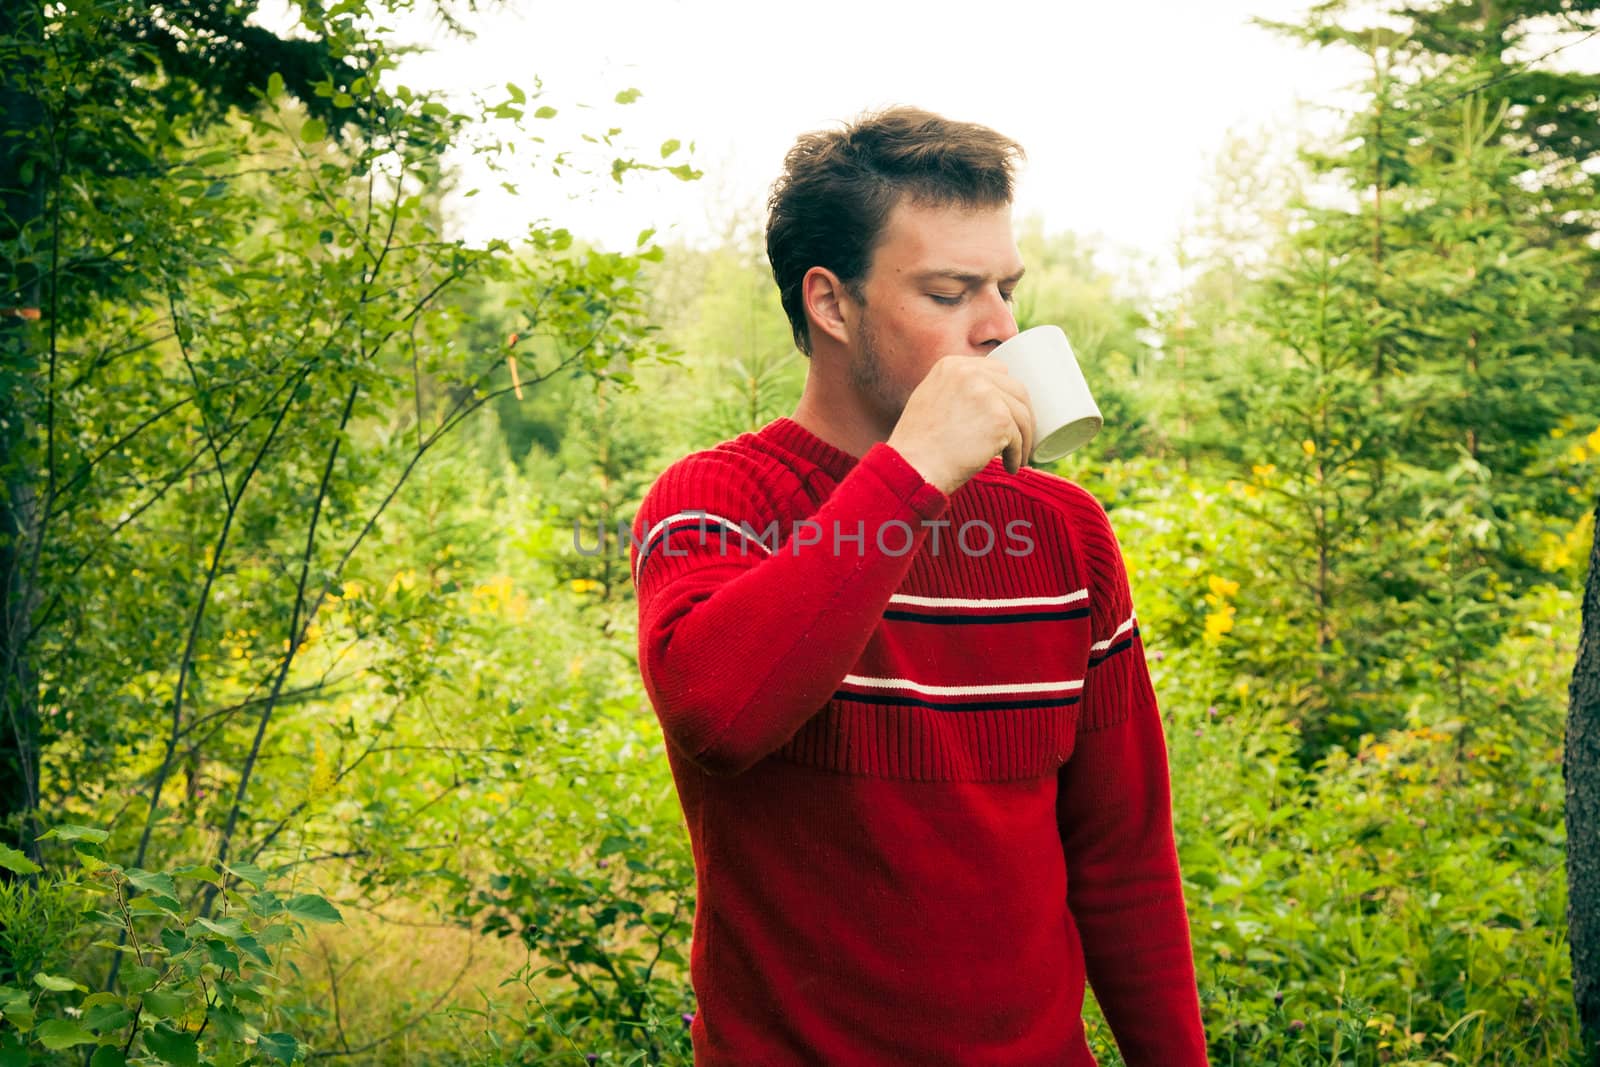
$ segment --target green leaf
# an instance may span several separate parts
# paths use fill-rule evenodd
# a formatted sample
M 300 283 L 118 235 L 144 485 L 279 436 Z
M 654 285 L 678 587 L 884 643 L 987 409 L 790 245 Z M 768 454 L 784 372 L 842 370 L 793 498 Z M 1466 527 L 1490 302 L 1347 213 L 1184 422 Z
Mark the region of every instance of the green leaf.
M 145 1033 L 145 1042 L 148 1049 L 164 1062 L 184 1067 L 198 1067 L 199 1059 L 197 1041 L 193 1035 L 179 1031 L 164 1021 Z
M 556 108 L 549 106 L 542 106 L 535 111 L 533 117 L 537 119 L 546 119 L 554 117 L 558 112 Z
M 188 998 L 183 994 L 164 989 L 153 989 L 143 994 L 143 1014 L 147 1017 L 162 1019 L 179 1017 L 184 1013 Z
M 322 897 L 311 894 L 301 894 L 290 900 L 286 908 L 289 914 L 297 918 L 315 922 L 332 923 L 342 922 L 342 916 L 334 906 Z
M 231 874 L 259 889 L 264 887 L 268 877 L 267 873 L 255 866 L 247 863 L 225 864 L 225 869 Z
M 669 139 L 661 145 L 660 151 L 662 158 L 666 158 L 677 151 L 681 148 L 681 141 L 677 139 Z
M 173 897 L 153 893 L 132 898 L 128 903 L 129 912 L 136 915 L 163 914 L 178 917 L 182 911 L 182 905 Z
M 280 1032 L 261 1034 L 257 1044 L 258 1050 L 283 1064 L 290 1064 L 298 1052 L 298 1043 L 292 1035 Z
M 108 863 L 88 850 L 97 847 L 85 842 L 81 847 L 75 849 L 75 854 L 84 870 L 91 873 L 109 869 L 116 871 L 122 870 L 120 865 Z
M 126 1060 L 121 1049 L 113 1045 L 106 1045 L 97 1049 L 90 1061 L 90 1067 L 124 1067 Z
M 635 101 L 642 95 L 640 90 L 636 88 L 632 88 L 616 93 L 615 102 L 619 104 L 630 104 Z
M 75 990 L 84 992 L 88 991 L 86 987 L 72 979 L 50 975 L 42 972 L 34 974 L 34 983 L 47 991 L 58 992 L 67 992 Z
M 239 919 L 232 917 L 225 917 L 214 920 L 202 917 L 195 920 L 196 925 L 217 935 L 231 940 L 243 936 L 248 932 Z
M 321 119 L 311 118 L 304 123 L 301 130 L 301 139 L 307 143 L 313 143 L 323 140 L 326 135 L 326 125 Z
M 33 862 L 21 851 L 7 846 L 0 845 L 0 869 L 5 869 L 17 874 L 26 875 L 38 873 L 42 868 Z
M 94 1044 L 99 1040 L 94 1034 L 78 1023 L 59 1019 L 50 1019 L 40 1024 L 36 1032 L 37 1039 L 49 1050 L 59 1050 L 82 1044 Z
M 513 103 L 518 104 L 522 104 L 526 102 L 526 95 L 524 91 L 515 84 L 507 82 L 506 87 Z
M 261 946 L 255 937 L 247 936 L 236 940 L 235 945 L 240 951 L 245 952 L 264 966 L 271 966 L 271 961 L 270 957 Z
M 83 1011 L 82 1024 L 93 1031 L 104 1034 L 109 1031 L 119 1031 L 132 1022 L 132 1012 L 120 1003 L 107 1004 L 103 1003 Z
M 68 842 L 84 841 L 96 844 L 104 843 L 109 837 L 109 832 L 101 829 L 72 824 L 62 824 L 51 829 L 41 836 L 38 840 L 57 839 Z
M 178 891 L 171 876 L 162 872 L 152 872 L 136 868 L 130 868 L 125 872 L 129 884 L 146 893 L 175 899 Z
M 643 247 L 654 235 L 656 231 L 653 227 L 641 231 L 638 236 L 636 242 L 636 247 Z
M 126 970 L 123 980 L 123 987 L 130 993 L 140 993 L 154 987 L 160 975 L 159 970 L 154 967 L 135 965 Z
M 264 891 L 252 895 L 249 899 L 249 907 L 251 912 L 261 917 L 270 917 L 280 913 L 284 910 L 284 904 L 276 894 L 269 891 Z
M 285 81 L 280 73 L 274 72 L 269 76 L 267 88 L 267 95 L 269 99 L 274 99 L 283 95 L 285 91 Z
M 194 879 L 220 885 L 221 877 L 219 873 L 211 867 L 206 865 L 187 865 L 173 869 L 172 874 L 174 878 Z
M 247 1042 L 258 1035 L 258 1031 L 241 1015 L 234 1011 L 220 1007 L 211 1009 L 207 1017 L 217 1033 L 229 1041 Z

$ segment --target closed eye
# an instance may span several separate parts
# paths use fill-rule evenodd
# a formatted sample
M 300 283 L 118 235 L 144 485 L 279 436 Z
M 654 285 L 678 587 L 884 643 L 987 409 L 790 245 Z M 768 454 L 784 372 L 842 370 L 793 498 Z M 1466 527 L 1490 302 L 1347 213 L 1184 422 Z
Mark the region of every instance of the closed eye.
M 953 296 L 930 293 L 929 298 L 943 306 L 958 306 L 964 298 L 965 293 Z M 1014 290 L 1001 290 L 1000 294 L 1004 302 L 1011 303 L 1014 297 Z

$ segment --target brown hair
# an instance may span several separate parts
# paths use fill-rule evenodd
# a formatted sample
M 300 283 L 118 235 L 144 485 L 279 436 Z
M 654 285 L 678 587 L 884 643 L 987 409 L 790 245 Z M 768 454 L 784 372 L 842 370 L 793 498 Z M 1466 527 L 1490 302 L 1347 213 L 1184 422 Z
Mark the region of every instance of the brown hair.
M 768 258 L 798 347 L 809 356 L 811 347 L 801 288 L 806 271 L 820 265 L 837 274 L 855 300 L 863 300 L 861 287 L 888 214 L 903 195 L 920 204 L 994 208 L 1012 202 L 1014 161 L 1026 158 L 1020 145 L 982 125 L 949 120 L 925 110 L 901 106 L 863 115 L 841 130 L 804 133 L 786 155 L 784 173 L 772 185 L 766 234 Z

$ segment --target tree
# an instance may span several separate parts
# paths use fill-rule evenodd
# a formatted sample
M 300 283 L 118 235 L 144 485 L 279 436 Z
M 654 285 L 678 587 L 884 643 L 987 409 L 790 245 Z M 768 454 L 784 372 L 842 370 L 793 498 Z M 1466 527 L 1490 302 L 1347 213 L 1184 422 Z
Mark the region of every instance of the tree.
M 1583 601 L 1579 649 L 1571 683 L 1563 768 L 1566 790 L 1566 809 L 1569 939 L 1573 973 L 1573 991 L 1591 1067 L 1600 1064 L 1600 501 L 1596 505 L 1595 541 L 1591 551 Z
M 441 152 L 480 118 L 392 82 L 393 55 L 363 32 L 364 5 L 304 12 L 330 58 L 330 71 L 306 88 L 307 108 L 280 72 L 258 68 L 248 109 L 154 105 L 205 91 L 164 66 L 156 44 L 125 54 L 108 35 L 119 24 L 117 0 L 83 0 L 49 8 L 48 51 L 11 37 L 4 47 L 37 61 L 33 92 L 49 135 L 29 145 L 45 179 L 44 246 L 24 227 L 5 248 L 8 264 L 30 250 L 41 264 L 44 337 L 34 364 L 12 360 L 26 448 L 13 472 L 37 501 L 32 522 L 20 522 L 30 606 L 10 654 L 30 670 L 7 718 L 37 724 L 35 753 L 47 753 L 30 802 L 57 811 L 121 810 L 109 847 L 138 865 L 163 852 L 190 848 L 219 862 L 258 855 L 280 837 L 293 804 L 251 790 L 283 709 L 327 690 L 330 678 L 306 672 L 303 654 L 392 503 L 438 443 L 492 398 L 573 372 L 604 379 L 619 348 L 643 360 L 656 352 L 636 281 L 653 248 L 622 256 L 575 247 L 569 232 L 547 224 L 532 227 L 517 248 L 500 240 L 480 248 L 446 237 L 437 205 Z M 481 280 L 507 292 L 522 348 L 473 338 L 452 291 Z M 482 112 L 517 122 L 546 118 L 533 92 L 513 85 Z M 693 173 L 619 158 L 612 173 L 638 169 Z M 173 16 L 166 26 L 220 41 Z M 135 90 L 152 81 L 165 90 L 143 98 Z
M 235 107 L 255 107 L 261 88 L 253 79 L 260 70 L 279 71 L 286 92 L 326 122 L 334 113 L 332 94 L 317 95 L 313 87 L 325 80 L 346 89 L 359 73 L 324 31 L 286 40 L 247 22 L 257 4 L 194 0 L 154 8 L 112 0 L 47 6 L 26 0 L 0 10 L 0 215 L 0 263 L 0 386 L 14 399 L 0 432 L 0 665 L 0 840 L 34 851 L 32 813 L 39 801 L 39 708 L 34 704 L 35 671 L 28 654 L 31 617 L 40 604 L 38 549 L 49 517 L 39 513 L 40 466 L 32 455 L 41 423 L 30 416 L 52 406 L 59 316 L 40 318 L 45 303 L 60 311 L 64 296 L 109 298 L 125 289 L 135 299 L 147 279 L 128 249 L 112 244 L 62 256 L 62 239 L 77 232 L 69 216 L 106 205 L 66 193 L 73 186 L 85 193 L 100 181 L 136 179 L 176 165 L 171 150 L 220 121 Z M 152 129 L 163 130 L 164 144 L 150 142 Z
M 1306 676 L 1279 677 L 1307 714 L 1307 756 L 1400 723 L 1406 693 L 1434 692 L 1457 718 L 1500 710 L 1482 697 L 1476 665 L 1504 632 L 1506 614 L 1495 606 L 1546 578 L 1537 547 L 1550 526 L 1574 518 L 1568 481 L 1545 478 L 1569 418 L 1600 407 L 1600 369 L 1579 326 L 1594 315 L 1593 252 L 1551 213 L 1594 209 L 1593 189 L 1572 176 L 1589 148 L 1546 143 L 1547 170 L 1532 172 L 1526 139 L 1549 131 L 1527 126 L 1519 105 L 1521 69 L 1483 75 L 1498 50 L 1526 36 L 1534 5 L 1474 14 L 1457 4 L 1452 48 L 1443 52 L 1419 25 L 1445 9 L 1395 11 L 1398 28 L 1345 26 L 1351 4 L 1318 5 L 1303 27 L 1277 27 L 1311 43 L 1359 48 L 1372 65 L 1366 102 L 1333 144 L 1303 157 L 1340 194 L 1332 204 L 1302 203 L 1265 279 L 1249 289 L 1254 341 L 1210 346 L 1185 337 L 1186 345 L 1233 361 L 1206 369 L 1219 422 L 1199 433 L 1262 493 L 1249 504 L 1280 533 L 1268 545 L 1278 558 L 1262 584 L 1261 608 L 1305 638 Z M 1260 646 L 1263 665 L 1288 650 Z

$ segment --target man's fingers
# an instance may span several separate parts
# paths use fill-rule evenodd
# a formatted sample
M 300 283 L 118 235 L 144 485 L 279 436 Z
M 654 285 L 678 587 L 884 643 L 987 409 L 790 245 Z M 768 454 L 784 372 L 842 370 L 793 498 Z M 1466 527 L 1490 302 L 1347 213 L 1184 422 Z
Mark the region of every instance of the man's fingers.
M 1015 459 L 1013 463 L 1012 444 L 1007 445 L 1005 461 L 1008 472 L 1014 474 L 1025 464 L 1032 452 L 1034 429 L 1033 416 L 1025 395 L 1019 397 L 1007 392 L 1006 399 L 1009 406 L 1014 427 L 1014 434 L 1012 441 L 1015 447 Z

